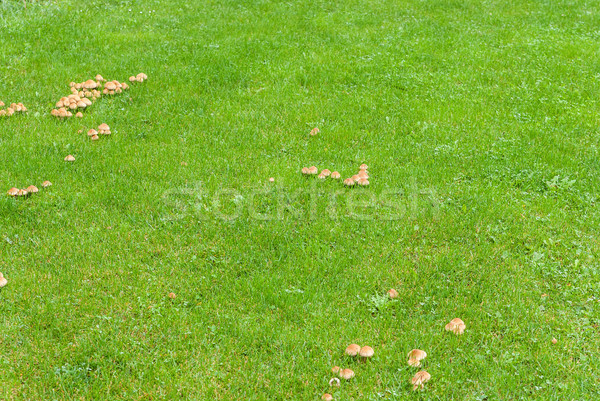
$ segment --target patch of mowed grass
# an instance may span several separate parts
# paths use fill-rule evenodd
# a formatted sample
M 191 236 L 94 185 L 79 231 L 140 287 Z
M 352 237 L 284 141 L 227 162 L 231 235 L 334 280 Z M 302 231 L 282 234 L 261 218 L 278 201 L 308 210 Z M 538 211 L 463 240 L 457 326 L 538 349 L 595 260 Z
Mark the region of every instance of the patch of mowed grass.
M 332 365 L 354 368 L 357 377 L 334 392 L 335 399 L 512 400 L 592 400 L 599 391 L 598 219 L 598 4 L 585 1 L 410 1 L 288 2 L 60 1 L 0 1 L 0 101 L 25 103 L 30 114 L 0 120 L 0 191 L 50 180 L 55 185 L 26 200 L 0 197 L 0 270 L 10 281 L 0 294 L 0 399 L 318 399 L 328 388 Z M 68 93 L 68 83 L 96 75 L 122 80 L 141 71 L 151 78 L 122 96 L 98 101 L 81 120 L 57 121 L 48 114 L 56 100 Z M 301 177 L 300 167 L 314 165 L 350 176 L 365 161 L 372 177 L 370 187 L 343 191 L 339 184 Z M 415 347 L 428 352 L 424 367 L 433 376 L 424 391 L 412 394 L 406 354 Z M 372 345 L 376 356 L 366 364 L 344 358 L 343 350 L 351 342 Z M 78 132 L 106 121 L 114 134 L 94 144 Z M 468 326 L 460 338 L 443 331 L 445 323 L 460 316 Z M 384 292 L 394 287 L 401 299 L 388 302 Z M 77 156 L 74 164 L 62 162 L 66 154 Z M 314 138 L 307 134 L 316 125 L 322 132 Z

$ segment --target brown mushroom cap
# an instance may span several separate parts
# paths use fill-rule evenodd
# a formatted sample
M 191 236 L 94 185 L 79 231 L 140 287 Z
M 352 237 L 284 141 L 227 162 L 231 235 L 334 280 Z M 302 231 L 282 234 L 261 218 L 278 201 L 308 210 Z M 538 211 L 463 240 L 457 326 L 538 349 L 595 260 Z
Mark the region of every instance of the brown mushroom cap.
M 331 171 L 327 169 L 325 169 L 321 171 L 321 174 L 325 175 L 327 177 L 331 175 Z
M 52 185 L 53 184 L 49 181 L 47 180 L 42 183 L 42 187 L 46 188 Z
M 103 123 L 99 125 L 98 128 L 99 131 L 105 131 L 110 130 L 110 127 L 105 123 Z
M 68 155 L 63 159 L 68 162 L 73 162 L 75 161 L 75 157 L 71 155 Z
M 305 167 L 303 167 L 301 171 L 302 173 L 302 174 L 306 175 L 310 174 L 309 168 Z
M 112 82 L 107 82 L 104 86 L 104 88 L 110 91 L 111 90 L 115 90 L 117 87 L 115 83 L 111 81 Z
M 346 348 L 345 353 L 350 356 L 355 356 L 360 352 L 361 348 L 358 344 L 351 344 Z
M 27 190 L 25 189 L 19 189 L 17 196 L 27 196 L 29 194 Z
M 95 77 L 96 81 L 102 81 L 106 80 L 101 76 L 103 75 L 97 74 Z
M 358 174 L 357 174 L 359 178 L 363 178 L 368 179 L 369 177 L 369 176 L 366 170 L 360 170 Z
M 355 181 L 351 178 L 348 178 L 344 180 L 343 183 L 346 186 L 353 186 L 355 185 Z
M 327 393 L 326 393 L 322 395 L 321 399 L 325 401 L 331 401 L 333 400 L 333 396 L 331 394 Z
M 321 179 L 326 179 L 327 177 L 327 176 L 321 173 L 321 174 L 318 175 L 318 178 Z
M 427 357 L 427 353 L 424 351 L 418 349 L 414 349 L 409 352 L 408 357 L 409 359 L 408 364 L 411 366 L 417 367 L 421 365 L 420 361 Z
M 26 188 L 27 192 L 32 193 L 38 193 L 39 191 L 39 190 L 36 186 L 32 185 L 30 185 L 30 186 Z
M 94 129 L 90 129 L 87 134 L 88 137 L 91 137 L 98 134 L 98 132 Z
M 14 188 L 9 189 L 7 193 L 10 196 L 17 196 L 19 191 L 19 190 L 20 189 L 12 187 Z
M 7 285 L 8 281 L 7 280 L 0 271 L 0 288 L 1 288 Z
M 309 168 L 309 174 L 314 175 L 318 174 L 318 170 L 316 166 L 312 166 L 310 167 Z
M 357 180 L 356 183 L 361 186 L 368 186 L 370 184 L 368 180 L 365 178 L 361 178 Z
M 352 379 L 355 375 L 354 371 L 350 370 L 352 369 L 345 368 L 347 369 L 343 369 L 340 373 L 340 377 L 346 380 L 348 380 Z
M 393 299 L 399 298 L 399 294 L 398 291 L 392 288 L 393 289 L 388 290 L 388 292 L 387 292 L 390 298 Z
M 431 379 L 431 375 L 427 372 L 423 370 L 418 372 L 417 372 L 413 378 L 412 377 L 411 382 L 413 385 L 413 391 L 417 389 L 419 387 L 423 388 L 425 383 L 429 381 Z
M 338 374 L 340 372 L 341 368 L 339 366 L 335 366 L 332 368 L 332 372 L 335 374 Z
M 97 87 L 97 83 L 93 80 L 90 79 L 90 80 L 85 81 L 82 86 L 83 88 L 88 89 L 94 89 Z M 79 89 L 82 87 L 78 88 L 77 87 L 75 88 Z
M 354 181 L 357 181 L 361 178 L 357 175 L 359 174 L 356 174 L 351 177 Z
M 97 134 L 92 136 L 89 138 L 93 141 L 95 141 L 99 140 L 99 136 Z
M 372 347 L 368 346 L 364 346 L 360 349 L 359 354 L 359 356 L 365 358 L 371 358 L 374 354 L 374 350 Z
M 310 131 L 310 135 L 313 136 L 317 135 L 320 131 L 319 128 L 316 127 L 314 128 Z
M 359 168 L 361 169 L 359 170 L 367 170 L 368 168 L 369 167 L 365 164 L 361 164 Z
M 75 115 L 76 118 L 83 118 L 83 113 L 79 112 L 78 111 Z
M 340 173 L 336 171 L 335 171 L 331 173 L 331 178 L 334 179 L 340 179 L 341 177 Z
M 134 76 L 130 76 L 129 79 L 130 82 L 134 82 L 136 81 L 136 77 Z
M 445 327 L 445 330 L 454 332 L 456 335 L 460 335 L 464 333 L 466 326 L 464 322 L 459 318 L 454 318 L 456 319 L 452 319 Z

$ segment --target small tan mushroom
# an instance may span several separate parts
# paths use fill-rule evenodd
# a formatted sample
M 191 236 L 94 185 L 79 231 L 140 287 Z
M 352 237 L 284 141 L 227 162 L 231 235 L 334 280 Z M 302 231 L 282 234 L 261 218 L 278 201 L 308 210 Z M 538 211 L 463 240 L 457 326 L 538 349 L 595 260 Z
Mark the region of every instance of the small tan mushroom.
M 392 288 L 393 289 L 388 290 L 388 294 L 391 299 L 395 299 L 399 298 L 399 294 L 398 291 Z
M 365 164 L 361 164 L 359 168 L 361 169 L 359 170 L 367 170 L 368 168 L 369 167 Z
M 318 170 L 316 166 L 313 166 L 309 167 L 309 174 L 312 175 L 316 175 L 318 174 Z
M 273 183 L 275 181 L 274 177 L 270 177 L 269 180 L 269 182 Z
M 36 186 L 32 185 L 31 185 L 26 189 L 28 193 L 32 194 L 34 193 L 38 193 L 39 191 L 39 190 Z
M 76 118 L 83 118 L 83 113 L 81 112 L 77 112 L 75 115 Z
M 138 82 L 142 82 L 148 79 L 148 77 L 147 75 L 143 73 L 139 73 L 136 77 L 136 79 Z
M 322 179 L 322 180 L 327 178 L 327 176 L 321 173 L 321 174 L 318 175 L 317 178 Z
M 351 344 L 346 348 L 345 353 L 348 355 L 353 357 L 357 355 L 360 352 L 361 348 L 358 344 Z
M 340 373 L 340 377 L 346 380 L 348 380 L 352 379 L 355 375 L 354 371 L 350 370 L 352 369 L 345 368 L 347 369 L 343 369 Z
M 553 343 L 551 344 L 557 344 L 558 342 L 559 341 L 555 338 L 552 338 L 551 342 Z
M 334 179 L 340 179 L 341 177 L 340 173 L 336 171 L 335 171 L 331 173 L 331 178 Z
M 3 275 L 0 271 L 0 288 L 1 288 L 7 285 L 8 281 Z
M 316 127 L 314 128 L 310 131 L 310 136 L 315 136 L 320 132 L 319 128 Z
M 366 170 L 360 170 L 358 174 L 357 174 L 359 178 L 363 178 L 368 179 L 369 177 L 369 176 Z
M 89 138 L 93 141 L 95 141 L 99 140 L 99 136 L 98 135 L 94 135 Z
M 341 368 L 339 366 L 335 366 L 332 368 L 332 372 L 335 374 L 338 374 L 340 372 Z
M 364 346 L 360 349 L 359 354 L 359 356 L 363 358 L 369 358 L 373 357 L 374 353 L 374 349 L 372 347 L 368 346 Z
M 67 162 L 73 162 L 75 161 L 75 157 L 71 155 L 68 155 L 63 159 Z
M 344 180 L 343 183 L 346 186 L 353 186 L 355 185 L 355 181 L 351 178 L 348 178 Z
M 25 189 L 19 189 L 17 196 L 24 197 L 24 196 L 28 196 L 29 194 L 27 190 Z
M 309 168 L 305 167 L 303 167 L 301 171 L 303 173 L 301 174 L 308 175 L 310 174 L 310 172 Z
M 104 85 L 104 89 L 109 91 L 114 90 L 118 87 L 116 85 L 115 83 L 111 81 L 112 82 L 108 82 Z
M 103 131 L 110 131 L 110 127 L 105 123 L 103 123 L 98 126 L 98 131 L 102 132 Z
M 361 186 L 368 186 L 370 184 L 368 180 L 364 178 L 361 178 L 357 180 L 356 183 Z
M 103 75 L 97 74 L 95 78 L 97 82 L 98 81 L 101 81 L 102 82 L 106 80 L 101 76 Z
M 456 335 L 460 335 L 464 333 L 466 326 L 464 322 L 459 318 L 454 318 L 456 319 L 452 319 L 445 327 L 445 330 L 454 332 Z
M 326 393 L 322 395 L 321 399 L 325 401 L 332 401 L 334 399 L 332 395 L 328 393 Z
M 357 181 L 361 178 L 357 175 L 359 174 L 356 174 L 351 177 L 354 181 Z
M 19 192 L 19 190 L 20 189 L 12 187 L 14 188 L 9 189 L 7 193 L 10 196 L 17 196 Z
M 47 180 L 42 183 L 42 187 L 46 188 L 52 185 L 53 184 L 49 181 Z
M 409 352 L 408 357 L 409 358 L 408 363 L 410 366 L 417 367 L 421 365 L 420 361 L 426 358 L 427 354 L 426 352 L 418 349 L 414 349 Z
M 414 377 L 412 378 L 411 382 L 413 385 L 413 391 L 417 390 L 418 387 L 424 388 L 424 384 L 430 380 L 431 379 L 431 375 L 427 372 L 423 370 L 416 373 Z
M 80 100 L 80 102 L 79 100 L 76 104 L 76 106 L 79 108 L 85 109 L 87 106 L 88 105 L 84 102 Z
M 90 80 L 85 81 L 82 86 L 83 88 L 88 89 L 94 89 L 98 86 L 96 82 L 95 81 L 90 79 Z M 76 89 L 82 89 L 80 88 L 82 87 L 78 88 Z
M 98 135 L 98 131 L 97 131 L 94 129 L 90 129 L 87 134 L 88 137 L 92 137 L 93 136 Z
M 321 171 L 321 174 L 327 177 L 329 177 L 331 175 L 331 171 L 327 169 L 325 169 Z
M 130 82 L 134 82 L 136 81 L 136 77 L 134 76 L 130 76 L 129 79 Z
M 176 298 L 176 294 L 172 292 L 171 291 L 168 295 L 168 296 L 170 299 L 174 299 Z

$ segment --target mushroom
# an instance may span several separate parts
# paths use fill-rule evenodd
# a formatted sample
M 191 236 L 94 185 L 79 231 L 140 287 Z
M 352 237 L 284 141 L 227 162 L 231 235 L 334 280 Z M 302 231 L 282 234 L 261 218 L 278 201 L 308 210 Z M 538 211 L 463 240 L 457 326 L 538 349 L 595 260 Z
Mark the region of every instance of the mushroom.
M 176 298 L 176 294 L 172 292 L 171 291 L 168 295 L 168 296 L 170 299 L 174 299 Z
M 365 164 L 361 164 L 359 168 L 361 169 L 359 170 L 367 170 L 368 168 L 369 167 Z
M 53 184 L 49 181 L 47 180 L 42 183 L 42 187 L 46 188 L 52 185 Z
M 409 358 L 408 363 L 410 366 L 417 367 L 421 365 L 420 361 L 426 358 L 427 354 L 426 352 L 418 349 L 414 349 L 409 352 L 408 357 Z
M 334 179 L 340 179 L 341 177 L 340 173 L 336 171 L 335 171 L 331 173 L 331 178 Z
M 558 342 L 559 341 L 555 338 L 552 338 L 551 342 L 553 343 L 551 344 L 557 344 Z
M 6 193 L 10 196 L 17 196 L 19 192 L 19 190 L 20 189 L 12 187 L 14 188 L 8 189 L 10 190 Z
M 348 178 L 344 180 L 343 183 L 346 186 L 353 186 L 355 185 L 355 181 L 351 178 Z
M 334 399 L 332 395 L 328 393 L 326 393 L 322 395 L 321 399 L 325 401 L 332 401 Z
M 413 391 L 415 391 L 418 387 L 424 388 L 424 384 L 430 380 L 431 379 L 431 375 L 427 372 L 423 370 L 418 372 L 417 372 L 413 378 L 412 378 L 411 382 L 413 385 Z
M 316 166 L 313 166 L 309 167 L 309 173 L 310 175 L 314 175 L 318 174 L 318 170 Z
M 371 358 L 374 354 L 374 350 L 372 347 L 368 346 L 364 346 L 360 349 L 359 354 L 359 356 L 363 358 Z
M 94 129 L 90 129 L 87 134 L 88 137 L 91 137 L 95 135 L 98 135 L 98 131 L 97 131 Z
M 340 373 L 340 377 L 346 380 L 348 380 L 352 379 L 355 375 L 354 371 L 350 370 L 352 369 L 345 368 L 347 369 L 343 369 Z
M 325 176 L 325 177 L 329 177 L 331 175 L 331 171 L 327 169 L 325 169 L 321 171 L 321 174 Z
M 328 177 L 322 173 L 318 175 L 318 178 L 321 179 L 325 179 Z
M 85 109 L 87 106 L 87 104 L 81 100 L 77 102 L 76 105 L 79 108 Z
M 269 179 L 269 183 L 270 181 L 271 183 L 275 181 L 274 177 L 270 177 Z
M 99 74 L 97 74 L 95 78 L 97 82 L 98 81 L 105 81 L 105 79 Z
M 314 128 L 310 131 L 310 136 L 315 136 L 320 132 L 319 128 L 316 127 Z
M 305 167 L 303 167 L 301 171 L 303 173 L 301 174 L 308 175 L 310 174 L 309 168 Z
M 335 374 L 338 374 L 340 372 L 341 368 L 339 366 L 335 366 L 332 368 L 332 372 Z
M 29 185 L 31 186 L 27 187 L 26 191 L 29 193 L 38 193 L 39 191 L 37 187 L 33 185 Z
M 357 175 L 359 174 L 356 174 L 351 177 L 354 181 L 357 181 L 361 178 Z
M 1 288 L 7 285 L 8 281 L 7 280 L 0 271 L 0 288 Z
M 64 159 L 64 161 L 69 162 L 73 162 L 75 161 L 75 157 L 71 155 L 67 155 Z
M 85 89 L 94 89 L 98 86 L 96 82 L 95 81 L 90 79 L 90 80 L 85 81 L 82 86 Z M 82 89 L 80 88 L 82 87 L 78 88 L 76 89 Z
M 105 123 L 103 123 L 99 125 L 98 128 L 99 133 L 102 134 L 106 131 L 110 131 L 110 127 Z
M 98 135 L 94 135 L 89 138 L 93 141 L 97 141 L 99 138 L 99 136 Z
M 104 89 L 110 91 L 114 91 L 117 87 L 115 83 L 111 81 L 112 82 L 108 82 L 104 85 Z
M 122 84 L 121 82 L 122 90 L 127 90 L 129 89 L 129 85 L 124 82 Z
M 464 333 L 466 326 L 464 322 L 459 318 L 454 318 L 456 319 L 452 319 L 445 327 L 445 330 L 454 332 L 456 335 L 460 335 Z
M 359 178 L 363 178 L 368 179 L 369 177 L 369 176 L 366 170 L 360 170 L 358 174 L 357 174 Z
M 0 117 L 6 116 L 6 114 L 7 114 L 5 110 L 0 110 Z
M 345 353 L 348 355 L 353 357 L 357 355 L 360 352 L 361 348 L 358 344 L 351 344 L 346 348 Z
M 87 98 L 84 98 L 80 100 L 85 103 L 88 106 L 92 105 L 92 101 L 91 100 Z
M 19 189 L 17 196 L 27 196 L 29 194 L 27 190 L 25 189 Z
M 148 77 L 147 75 L 143 73 L 139 73 L 136 77 L 136 81 L 141 82 L 148 79 Z
M 399 297 L 399 293 L 394 289 L 389 289 L 387 293 L 391 299 L 395 299 Z
M 136 81 L 136 77 L 134 76 L 130 76 L 129 79 L 130 82 L 134 82 Z
M 78 111 L 75 115 L 76 118 L 83 118 L 83 113 L 79 112 Z
M 363 186 L 367 186 L 369 185 L 369 181 L 365 178 L 359 178 L 356 182 L 358 185 Z
M 329 380 L 329 385 L 333 387 L 340 387 L 340 380 L 337 378 L 333 378 Z

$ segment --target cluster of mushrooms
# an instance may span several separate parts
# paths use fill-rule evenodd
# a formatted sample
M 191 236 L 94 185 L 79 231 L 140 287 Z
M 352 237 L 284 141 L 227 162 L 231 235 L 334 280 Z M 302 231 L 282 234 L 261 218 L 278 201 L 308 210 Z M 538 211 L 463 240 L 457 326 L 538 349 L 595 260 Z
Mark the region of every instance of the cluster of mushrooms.
M 91 129 L 87 132 L 87 136 L 93 141 L 95 141 L 99 139 L 99 135 L 111 135 L 110 127 L 105 123 L 101 123 L 103 124 L 99 125 L 97 130 L 95 129 Z
M 361 361 L 365 361 L 370 358 L 374 356 L 374 349 L 369 346 L 361 346 L 357 344 L 351 344 L 345 349 L 345 354 L 351 357 L 359 357 Z M 334 366 L 332 369 L 332 372 L 337 375 L 341 378 L 347 381 L 352 379 L 355 375 L 354 371 L 348 368 L 343 369 L 338 366 Z M 340 387 L 340 380 L 335 377 L 328 382 L 331 387 Z M 334 399 L 330 393 L 326 393 L 321 396 L 322 400 L 330 401 Z
M 372 347 L 368 346 L 361 346 L 357 344 L 351 344 L 345 349 L 345 354 L 351 357 L 358 357 L 364 360 L 373 357 L 374 351 Z M 426 370 L 420 370 L 411 378 L 411 383 L 414 391 L 420 388 L 424 390 L 424 385 L 431 379 L 431 375 Z M 417 368 L 421 367 L 422 361 L 428 356 L 425 351 L 418 349 L 413 349 L 408 354 L 408 365 Z M 466 326 L 464 322 L 459 318 L 454 318 L 445 326 L 445 330 L 460 335 L 465 332 Z M 350 368 L 342 369 L 338 366 L 333 366 L 332 372 L 345 380 L 350 380 L 356 375 Z M 399 293 L 395 289 L 391 289 L 387 292 L 390 299 L 395 299 L 399 298 Z M 330 387 L 340 387 L 340 380 L 334 377 L 329 382 Z M 321 400 L 330 401 L 334 399 L 331 393 L 326 393 L 322 395 Z
M 36 186 L 32 185 L 31 185 L 25 189 L 14 188 L 14 187 L 10 189 L 7 193 L 9 196 L 16 197 L 26 197 L 30 195 L 35 194 L 39 192 L 39 190 Z M 49 181 L 45 181 L 41 184 L 43 188 L 47 188 L 53 184 Z
M 27 108 L 22 104 L 24 103 L 11 103 L 10 106 L 5 109 L 2 109 L 2 107 L 5 107 L 5 103 L 2 101 L 0 101 L 0 117 L 9 117 L 16 113 L 23 113 L 27 112 Z
M 362 164 L 359 169 L 358 173 L 344 180 L 343 184 L 348 187 L 356 185 L 365 186 L 369 186 L 369 176 L 367 171 L 368 167 L 366 164 Z M 333 179 L 337 180 L 341 178 L 341 174 L 336 171 L 332 172 L 327 169 L 321 170 L 320 174 L 316 166 L 312 166 L 310 167 L 303 167 L 301 171 L 303 175 L 317 175 L 317 179 L 318 178 L 323 180 L 329 177 Z
M 129 77 L 129 81 L 133 83 L 134 82 L 139 82 L 141 83 L 148 79 L 148 77 L 147 75 L 143 73 L 140 73 L 136 75 L 138 76 L 131 76 Z
M 81 111 L 92 105 L 93 102 L 105 95 L 112 95 L 119 94 L 129 89 L 129 85 L 124 82 L 120 82 L 116 80 L 108 81 L 99 74 L 94 79 L 90 79 L 80 83 L 72 82 L 69 84 L 72 93 L 69 96 L 63 97 L 56 103 L 55 108 L 51 112 L 52 116 L 60 118 L 65 118 L 72 117 L 74 111 L 76 117 L 84 117 Z M 147 74 L 141 73 L 131 82 L 142 82 L 147 79 Z

